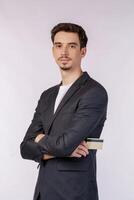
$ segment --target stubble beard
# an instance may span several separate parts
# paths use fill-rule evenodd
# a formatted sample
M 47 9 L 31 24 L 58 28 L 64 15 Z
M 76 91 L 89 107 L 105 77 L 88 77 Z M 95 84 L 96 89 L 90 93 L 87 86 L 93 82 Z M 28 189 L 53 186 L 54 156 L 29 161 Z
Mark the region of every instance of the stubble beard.
M 71 70 L 72 66 L 66 67 L 67 66 L 63 67 L 65 66 L 60 66 L 60 69 L 64 71 L 68 71 Z
M 66 64 L 62 64 L 60 65 L 59 65 L 61 70 L 66 71 L 68 71 L 72 69 L 72 65 L 67 66 Z
M 60 69 L 64 71 L 68 71 L 72 69 L 72 65 L 68 63 L 64 62 L 66 63 L 62 62 L 64 63 L 59 63 L 59 65 Z M 59 62 L 60 60 L 61 59 L 63 58 L 59 58 Z M 71 60 L 70 58 L 69 62 Z M 69 57 L 64 57 L 67 58 Z

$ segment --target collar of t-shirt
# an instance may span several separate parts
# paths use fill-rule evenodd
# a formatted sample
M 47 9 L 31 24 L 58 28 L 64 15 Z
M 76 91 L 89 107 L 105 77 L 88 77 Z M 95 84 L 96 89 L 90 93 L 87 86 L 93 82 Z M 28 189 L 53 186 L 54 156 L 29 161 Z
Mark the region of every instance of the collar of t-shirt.
M 56 98 L 54 109 L 54 114 L 56 110 L 62 99 L 66 93 L 73 83 L 70 84 L 66 85 L 62 85 L 60 86 L 58 94 Z

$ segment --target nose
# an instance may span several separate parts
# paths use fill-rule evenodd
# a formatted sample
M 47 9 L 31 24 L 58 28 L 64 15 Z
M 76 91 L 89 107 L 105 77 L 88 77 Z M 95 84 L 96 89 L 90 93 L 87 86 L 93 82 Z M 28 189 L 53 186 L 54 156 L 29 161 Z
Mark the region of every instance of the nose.
M 68 50 L 67 46 L 63 46 L 65 47 L 62 47 L 61 55 L 68 55 Z

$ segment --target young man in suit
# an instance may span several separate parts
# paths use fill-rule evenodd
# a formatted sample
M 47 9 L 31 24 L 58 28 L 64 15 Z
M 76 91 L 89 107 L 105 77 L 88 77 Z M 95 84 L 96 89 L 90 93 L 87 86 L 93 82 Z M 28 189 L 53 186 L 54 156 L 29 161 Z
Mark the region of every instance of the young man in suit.
M 83 72 L 81 66 L 81 62 L 86 53 L 87 36 L 83 28 L 77 24 L 67 23 L 60 23 L 53 28 L 51 32 L 51 37 L 53 44 L 53 55 L 60 70 L 62 80 L 59 85 L 54 86 L 43 92 L 38 103 L 33 119 L 21 144 L 21 154 L 23 158 L 33 160 L 40 163 L 39 173 L 34 195 L 34 200 L 38 199 L 43 200 L 98 200 L 98 193 L 96 177 L 96 150 L 88 150 L 88 146 L 86 140 L 87 137 L 94 138 L 99 138 L 106 118 L 107 104 L 108 99 L 106 91 L 102 85 L 90 77 L 87 72 Z

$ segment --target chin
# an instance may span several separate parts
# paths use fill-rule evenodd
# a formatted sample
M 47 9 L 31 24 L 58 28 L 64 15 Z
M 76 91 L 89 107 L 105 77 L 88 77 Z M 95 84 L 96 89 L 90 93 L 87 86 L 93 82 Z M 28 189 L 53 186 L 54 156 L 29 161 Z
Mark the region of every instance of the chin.
M 71 66 L 65 67 L 67 66 L 60 66 L 60 69 L 65 71 L 70 70 L 73 68 Z

